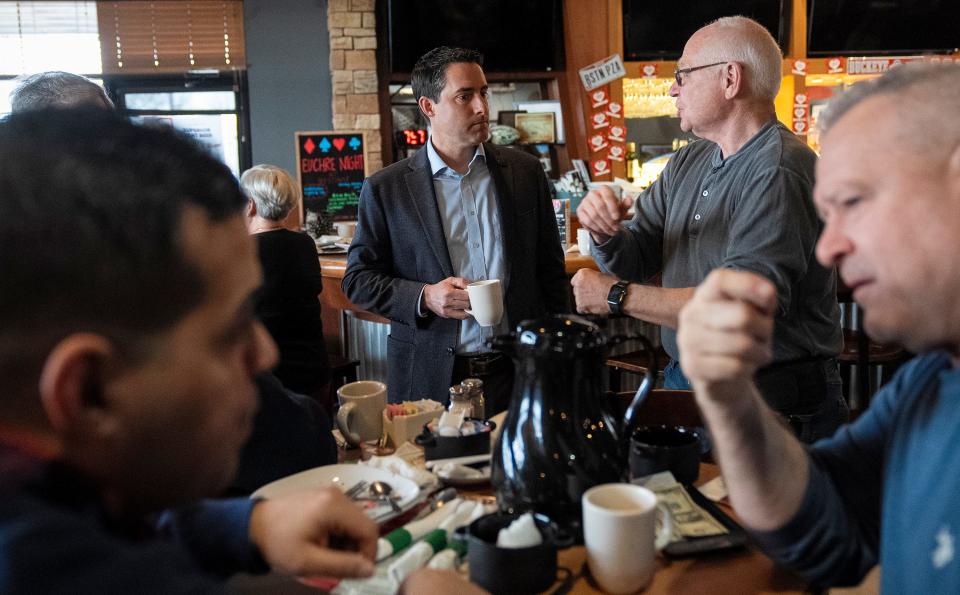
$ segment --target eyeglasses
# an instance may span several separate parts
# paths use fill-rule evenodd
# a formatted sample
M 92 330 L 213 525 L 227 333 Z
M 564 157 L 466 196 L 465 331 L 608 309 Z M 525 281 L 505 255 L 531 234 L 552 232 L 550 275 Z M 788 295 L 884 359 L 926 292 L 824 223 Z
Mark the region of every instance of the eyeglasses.
M 688 73 L 707 68 L 719 65 L 723 65 L 727 63 L 727 61 L 723 61 L 705 65 L 694 67 L 682 69 L 678 69 L 674 71 L 674 76 L 676 83 L 678 87 L 683 87 L 683 75 Z

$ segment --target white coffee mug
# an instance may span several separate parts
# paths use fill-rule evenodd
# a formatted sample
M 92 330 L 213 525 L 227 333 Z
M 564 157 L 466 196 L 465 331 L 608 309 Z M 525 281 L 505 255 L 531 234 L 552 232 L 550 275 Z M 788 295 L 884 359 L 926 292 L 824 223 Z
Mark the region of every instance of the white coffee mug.
M 341 221 L 339 222 L 334 222 L 334 227 L 338 236 L 340 236 L 343 240 L 348 241 L 352 240 L 357 226 L 357 221 Z
M 582 497 L 583 529 L 588 563 L 592 576 L 604 591 L 615 594 L 632 593 L 644 588 L 652 578 L 655 566 L 655 554 L 668 544 L 673 531 L 669 513 L 664 505 L 659 505 L 655 493 L 644 487 L 626 483 L 610 483 L 596 486 L 586 491 Z M 662 518 L 659 535 L 655 524 L 659 509 Z
M 365 441 L 380 439 L 383 430 L 382 419 L 382 411 L 386 408 L 387 398 L 387 388 L 384 383 L 376 381 L 356 381 L 344 385 L 337 390 L 338 399 L 340 405 L 336 417 L 336 423 L 348 444 L 356 446 Z
M 590 232 L 586 229 L 580 227 L 577 231 L 577 240 L 579 252 L 584 256 L 588 256 L 590 253 Z
M 501 283 L 499 279 L 490 279 L 475 282 L 468 285 L 467 290 L 470 301 L 470 309 L 464 310 L 469 314 L 474 317 L 481 326 L 493 326 L 499 324 L 503 315 L 503 299 Z

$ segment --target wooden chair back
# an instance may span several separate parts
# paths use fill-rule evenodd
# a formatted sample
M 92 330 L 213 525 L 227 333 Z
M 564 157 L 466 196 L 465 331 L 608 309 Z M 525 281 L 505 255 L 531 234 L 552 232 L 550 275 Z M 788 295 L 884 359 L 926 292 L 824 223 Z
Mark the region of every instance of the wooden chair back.
M 695 401 L 693 391 L 664 389 L 653 389 L 643 402 L 638 413 L 638 423 L 642 425 L 674 425 L 694 427 L 703 427 L 704 423 Z M 618 411 L 622 414 L 633 399 L 635 393 L 631 391 L 617 393 L 617 403 Z

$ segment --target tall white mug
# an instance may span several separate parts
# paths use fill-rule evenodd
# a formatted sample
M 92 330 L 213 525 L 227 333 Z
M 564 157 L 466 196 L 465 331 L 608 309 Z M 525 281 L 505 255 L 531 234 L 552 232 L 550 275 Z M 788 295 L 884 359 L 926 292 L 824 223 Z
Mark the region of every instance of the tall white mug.
M 633 593 L 645 587 L 652 578 L 655 567 L 655 554 L 669 543 L 672 533 L 672 526 L 669 513 L 664 506 L 658 506 L 657 497 L 652 491 L 644 487 L 626 483 L 610 483 L 596 486 L 586 491 L 582 497 L 583 529 L 588 563 L 592 576 L 604 591 L 615 594 Z M 658 509 L 663 517 L 659 536 L 656 527 Z
M 335 420 L 336 424 L 348 443 L 355 446 L 364 441 L 375 440 L 381 437 L 383 431 L 382 420 L 382 411 L 386 408 L 387 398 L 387 387 L 382 381 L 355 381 L 344 385 L 337 390 L 338 400 L 340 405 Z
M 493 326 L 499 324 L 503 315 L 503 297 L 500 279 L 490 279 L 471 283 L 466 287 L 470 301 L 470 308 L 465 311 L 475 318 L 481 326 Z

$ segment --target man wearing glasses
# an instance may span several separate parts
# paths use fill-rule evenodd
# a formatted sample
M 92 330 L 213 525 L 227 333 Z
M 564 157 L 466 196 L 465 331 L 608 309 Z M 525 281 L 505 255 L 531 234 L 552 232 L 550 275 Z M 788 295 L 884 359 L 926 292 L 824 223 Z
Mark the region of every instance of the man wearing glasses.
M 680 368 L 676 331 L 679 311 L 712 269 L 723 268 L 760 273 L 777 287 L 773 362 L 757 372 L 756 381 L 767 402 L 790 421 L 800 438 L 808 442 L 831 434 L 847 416 L 835 357 L 842 345 L 834 271 L 817 264 L 813 250 L 821 228 L 811 199 L 816 155 L 776 119 L 774 102 L 781 80 L 781 51 L 764 27 L 745 17 L 725 17 L 697 31 L 686 43 L 670 93 L 676 99 L 681 128 L 702 138 L 677 152 L 657 181 L 637 201 L 635 217 L 622 225 L 630 201 L 619 201 L 608 187 L 590 192 L 577 211 L 581 225 L 591 232 L 595 257 L 604 273 L 582 269 L 572 280 L 579 312 L 624 314 L 662 325 L 662 343 L 672 359 L 665 370 L 665 387 L 686 389 L 690 387 Z M 660 273 L 663 287 L 640 284 Z

